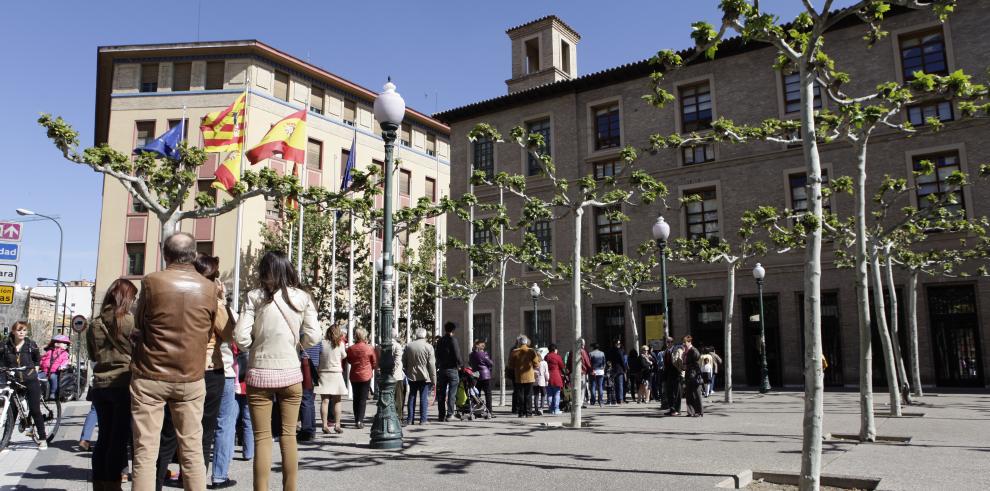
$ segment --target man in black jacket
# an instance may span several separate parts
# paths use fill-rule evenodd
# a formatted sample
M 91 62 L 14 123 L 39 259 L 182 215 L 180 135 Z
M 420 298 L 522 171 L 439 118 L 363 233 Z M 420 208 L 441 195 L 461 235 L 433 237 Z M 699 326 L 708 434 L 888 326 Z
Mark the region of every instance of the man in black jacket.
M 436 355 L 438 374 L 437 401 L 440 422 L 449 421 L 451 416 L 456 410 L 456 397 L 458 382 L 458 374 L 463 362 L 457 340 L 453 334 L 457 326 L 452 322 L 447 322 L 444 326 L 444 335 L 437 344 Z

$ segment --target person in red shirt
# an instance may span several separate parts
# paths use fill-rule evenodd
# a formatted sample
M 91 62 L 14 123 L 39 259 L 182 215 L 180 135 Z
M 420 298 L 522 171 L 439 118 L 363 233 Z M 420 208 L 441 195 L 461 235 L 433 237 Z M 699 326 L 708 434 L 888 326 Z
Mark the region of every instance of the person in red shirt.
M 359 429 L 364 428 L 365 411 L 374 371 L 377 367 L 377 357 L 374 349 L 367 342 L 368 333 L 365 329 L 359 328 L 354 331 L 355 343 L 346 349 L 346 362 L 350 367 L 350 373 L 349 377 L 354 395 L 353 406 L 353 411 L 355 419 L 355 427 Z
M 549 346 L 549 353 L 545 356 L 544 361 L 546 362 L 549 374 L 548 389 L 547 387 L 551 415 L 557 415 L 561 414 L 560 407 L 560 396 L 563 385 L 563 374 L 565 370 L 565 365 L 563 359 L 557 352 L 557 346 L 552 343 Z

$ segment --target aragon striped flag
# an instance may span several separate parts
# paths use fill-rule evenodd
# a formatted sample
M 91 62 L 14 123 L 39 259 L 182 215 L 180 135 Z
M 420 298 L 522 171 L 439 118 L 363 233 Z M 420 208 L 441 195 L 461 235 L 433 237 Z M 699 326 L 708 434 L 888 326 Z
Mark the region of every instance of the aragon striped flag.
M 231 194 L 233 189 L 240 180 L 240 162 L 241 158 L 240 151 L 240 146 L 239 145 L 217 169 L 215 173 L 216 180 L 212 185 L 213 188 L 226 191 Z
M 306 108 L 291 114 L 278 122 L 269 130 L 260 143 L 246 152 L 247 159 L 253 164 L 270 157 L 276 153 L 281 153 L 282 159 L 298 163 L 304 162 L 307 142 L 306 131 Z
M 244 129 L 244 122 L 246 93 L 242 93 L 232 105 L 220 111 L 207 114 L 202 120 L 200 128 L 203 133 L 204 143 L 204 151 L 209 152 L 218 152 L 231 151 L 239 148 L 243 141 Z

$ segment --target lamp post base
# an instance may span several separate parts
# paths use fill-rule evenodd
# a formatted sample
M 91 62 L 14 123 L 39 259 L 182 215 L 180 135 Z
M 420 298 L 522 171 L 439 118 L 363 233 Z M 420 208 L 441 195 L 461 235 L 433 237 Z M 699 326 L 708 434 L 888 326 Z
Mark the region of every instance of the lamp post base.
M 370 448 L 374 449 L 387 450 L 397 450 L 402 448 L 403 442 L 402 428 L 396 412 L 394 398 L 396 381 L 390 374 L 379 378 L 379 388 L 380 392 L 377 404 L 377 411 L 372 423 Z

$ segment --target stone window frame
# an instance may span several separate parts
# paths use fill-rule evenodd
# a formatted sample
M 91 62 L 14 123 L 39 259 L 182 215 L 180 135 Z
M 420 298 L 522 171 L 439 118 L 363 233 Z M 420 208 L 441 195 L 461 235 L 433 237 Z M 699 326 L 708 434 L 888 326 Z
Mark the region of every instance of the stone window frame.
M 903 36 L 930 30 L 941 28 L 944 42 L 946 63 L 948 73 L 952 73 L 957 67 L 955 60 L 950 24 L 947 22 L 943 23 L 936 20 L 928 22 L 910 25 L 899 29 L 890 30 L 888 36 L 894 56 L 895 80 L 900 83 L 905 83 L 901 56 L 900 41 L 901 37 Z
M 618 207 L 620 212 L 625 213 L 623 203 L 618 203 L 611 205 L 602 207 L 596 206 L 590 207 L 590 213 L 588 213 L 591 222 L 590 227 L 589 239 L 591 243 L 587 250 L 593 255 L 599 253 L 598 216 L 603 210 L 614 207 Z M 627 226 L 629 222 L 628 220 L 619 224 L 621 228 L 619 234 L 622 247 L 620 251 L 612 251 L 618 254 L 627 256 L 628 240 Z
M 491 309 L 475 309 L 472 314 L 473 316 L 484 315 L 489 315 L 491 319 L 490 331 L 489 333 L 493 339 L 488 339 L 486 342 L 486 350 L 488 353 L 492 353 L 493 346 L 491 345 L 496 341 L 494 337 L 497 333 L 495 332 L 497 316 L 495 311 Z M 477 325 L 473 324 L 474 330 L 472 334 L 475 339 L 470 340 L 470 346 L 473 350 L 475 340 L 477 339 L 476 332 L 477 334 Z M 468 313 L 466 308 L 464 314 L 464 326 L 468 326 L 468 321 L 474 319 L 468 319 Z
M 802 173 L 807 174 L 807 166 L 800 166 L 783 169 L 782 174 L 782 180 L 784 192 L 785 204 L 786 208 L 793 210 L 793 203 L 790 182 L 791 175 Z M 830 178 L 835 177 L 832 163 L 822 163 L 821 167 L 823 174 L 827 174 Z M 828 198 L 829 206 L 834 213 L 835 210 L 837 196 L 833 195 Z
M 913 187 L 917 186 L 916 180 L 914 174 L 914 159 L 919 156 L 945 153 L 955 151 L 958 155 L 960 171 L 969 175 L 967 152 L 966 144 L 961 142 L 943 145 L 921 147 L 911 150 L 905 151 L 905 166 L 908 183 L 909 186 Z M 962 187 L 963 208 L 967 219 L 973 219 L 973 215 L 974 199 L 972 195 L 971 185 Z M 911 206 L 915 207 L 919 207 L 919 202 L 917 196 L 917 192 L 915 189 L 909 196 Z
M 544 112 L 542 113 L 536 113 L 526 117 L 522 121 L 523 128 L 527 131 L 526 135 L 528 136 L 528 128 L 530 124 L 546 120 L 549 120 L 549 144 L 546 149 L 552 158 L 555 154 L 554 150 L 555 142 L 555 121 L 552 112 Z M 538 174 L 529 174 L 529 151 L 525 148 L 521 148 L 521 159 L 520 172 L 523 176 L 536 178 L 543 177 Z
M 491 145 L 491 175 L 487 177 L 494 177 L 494 174 L 497 173 L 497 167 L 498 146 L 495 141 L 483 142 Z M 477 160 L 476 147 L 481 142 L 474 141 L 469 144 L 470 164 L 471 164 L 470 171 L 473 172 L 478 169 Z M 424 147 L 425 149 L 425 142 Z
M 554 220 L 552 219 L 541 220 L 532 222 L 531 225 L 521 232 L 520 240 L 524 239 L 525 234 L 532 233 L 529 228 L 537 222 L 547 222 L 549 229 L 549 250 L 547 254 L 551 262 L 555 261 L 556 256 L 554 252 L 556 235 L 554 224 Z M 532 268 L 527 264 L 522 264 L 522 275 L 528 277 L 541 276 L 540 272 Z
M 725 222 L 724 211 L 724 199 L 723 188 L 719 179 L 682 185 L 677 187 L 677 192 L 676 196 L 679 198 L 696 191 L 702 191 L 707 189 L 714 188 L 716 193 L 716 200 L 718 207 L 717 211 L 719 227 L 719 232 L 718 234 L 720 241 L 724 236 L 725 231 L 724 226 Z M 687 218 L 687 210 L 685 206 L 682 211 L 678 213 L 679 216 L 680 236 L 689 237 Z
M 519 308 L 519 324 L 521 333 L 526 335 L 530 339 L 531 347 L 536 348 L 535 340 L 528 334 L 527 330 L 528 326 L 526 322 L 526 315 L 533 311 L 532 297 L 526 288 L 525 294 L 526 300 Z M 546 338 L 548 343 L 555 343 L 554 338 L 555 330 L 554 321 L 556 313 L 556 306 L 554 302 L 541 297 L 537 310 L 541 312 L 546 310 L 550 310 L 549 323 L 549 332 Z M 541 318 L 537 320 L 542 320 L 542 316 Z
M 626 141 L 624 118 L 624 109 L 623 98 L 617 95 L 590 101 L 585 103 L 585 107 L 587 127 L 586 138 L 587 152 L 586 159 L 593 160 L 599 160 L 619 155 Z M 618 105 L 619 115 L 619 146 L 597 150 L 595 149 L 596 137 L 597 137 L 595 123 L 595 110 L 603 106 L 610 105 L 614 103 Z
M 777 88 L 778 102 L 778 118 L 782 120 L 787 120 L 798 119 L 800 116 L 800 111 L 794 112 L 787 112 L 786 107 L 787 103 L 786 98 L 786 89 L 784 81 L 785 77 L 794 73 L 789 73 L 785 70 L 775 72 L 775 80 Z M 815 110 L 824 110 L 828 108 L 829 104 L 827 93 L 818 85 L 820 94 L 819 98 L 820 102 L 820 107 Z
M 672 93 L 675 97 L 674 120 L 674 124 L 675 132 L 683 135 L 682 128 L 682 115 L 680 91 L 683 88 L 707 82 L 709 86 L 711 101 L 712 121 L 717 120 L 720 115 L 717 104 L 715 77 L 713 72 L 709 72 L 697 76 L 676 81 L 672 87 Z M 714 157 L 711 161 L 687 164 L 685 162 L 683 149 L 679 149 L 677 156 L 677 164 L 681 167 L 702 165 L 719 161 L 719 145 L 712 143 Z M 706 132 L 697 132 L 703 134 Z

